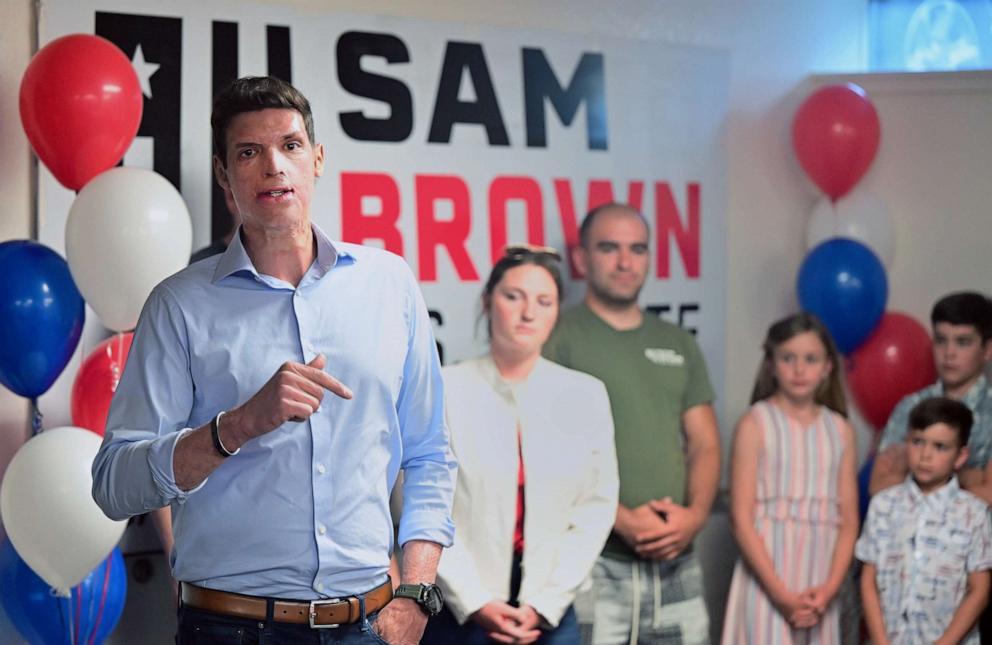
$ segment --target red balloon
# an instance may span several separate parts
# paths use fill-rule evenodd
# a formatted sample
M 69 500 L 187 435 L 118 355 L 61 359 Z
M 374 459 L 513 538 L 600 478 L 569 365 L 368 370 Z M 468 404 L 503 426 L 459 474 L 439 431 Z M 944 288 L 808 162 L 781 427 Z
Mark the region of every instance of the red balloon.
M 72 421 L 75 426 L 88 429 L 103 437 L 112 397 L 117 387 L 126 362 L 133 337 L 133 331 L 123 334 L 118 334 L 100 343 L 95 349 L 83 362 L 73 384 L 71 395 L 71 411 Z
M 143 95 L 137 75 L 130 61 L 116 45 L 98 35 L 74 34 L 56 39 L 41 49 L 29 63 L 20 86 L 19 106 L 22 123 L 31 145 L 41 160 L 65 187 L 77 191 L 93 177 L 117 164 L 131 145 L 140 124 L 143 106 Z
M 880 139 L 880 126 L 877 112 L 863 89 L 855 84 L 825 86 L 812 94 L 802 103 L 796 113 L 792 126 L 793 147 L 801 166 L 816 185 L 834 201 L 846 194 L 862 177 L 875 157 Z
M 933 383 L 937 377 L 930 336 L 925 328 L 913 318 L 903 313 L 887 312 L 866 342 L 849 356 L 848 369 L 848 384 L 859 409 L 866 420 L 877 429 L 883 428 L 896 404 L 904 397 Z

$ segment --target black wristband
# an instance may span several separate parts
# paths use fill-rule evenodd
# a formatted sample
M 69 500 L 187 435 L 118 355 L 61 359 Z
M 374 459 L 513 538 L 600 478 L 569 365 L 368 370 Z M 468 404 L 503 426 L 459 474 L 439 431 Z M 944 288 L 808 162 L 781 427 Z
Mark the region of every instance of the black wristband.
M 230 452 L 223 444 L 219 435 L 219 419 L 225 412 L 221 410 L 211 421 L 211 436 L 215 449 L 225 458 L 236 455 L 240 450 L 240 448 Z

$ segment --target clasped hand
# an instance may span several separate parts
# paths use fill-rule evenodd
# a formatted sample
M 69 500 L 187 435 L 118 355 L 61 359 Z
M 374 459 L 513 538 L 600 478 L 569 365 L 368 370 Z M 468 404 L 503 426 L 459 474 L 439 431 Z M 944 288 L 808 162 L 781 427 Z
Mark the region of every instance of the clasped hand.
M 774 599 L 774 603 L 780 612 L 793 627 L 799 629 L 805 629 L 815 626 L 821 620 L 832 597 L 824 586 L 816 586 L 799 593 L 786 592 Z
M 702 526 L 702 522 L 692 510 L 676 503 L 667 497 L 660 500 L 653 500 L 632 510 L 631 515 L 635 522 L 628 540 L 631 546 L 640 557 L 651 559 L 672 560 L 684 552 Z
M 471 615 L 472 620 L 485 629 L 492 640 L 502 643 L 522 645 L 535 642 L 541 635 L 541 631 L 538 627 L 541 619 L 538 613 L 529 605 L 514 607 L 507 603 L 496 601 L 491 601 Z

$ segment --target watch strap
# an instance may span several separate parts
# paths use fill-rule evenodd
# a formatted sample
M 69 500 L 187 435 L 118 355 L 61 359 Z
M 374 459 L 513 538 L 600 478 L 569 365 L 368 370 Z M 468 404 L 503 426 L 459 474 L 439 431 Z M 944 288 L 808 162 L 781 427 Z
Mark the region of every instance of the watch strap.
M 218 453 L 225 458 L 236 455 L 240 452 L 240 447 L 233 451 L 228 450 L 223 444 L 219 435 L 219 420 L 225 413 L 224 411 L 220 411 L 210 422 L 211 436 L 214 446 Z
M 420 603 L 422 599 L 423 588 L 423 584 L 401 584 L 394 590 L 394 597 L 412 599 Z
M 440 589 L 437 585 L 422 583 L 420 584 L 400 584 L 394 592 L 394 597 L 410 599 L 417 603 L 420 608 L 428 617 L 436 615 L 439 613 L 443 604 L 443 598 Z

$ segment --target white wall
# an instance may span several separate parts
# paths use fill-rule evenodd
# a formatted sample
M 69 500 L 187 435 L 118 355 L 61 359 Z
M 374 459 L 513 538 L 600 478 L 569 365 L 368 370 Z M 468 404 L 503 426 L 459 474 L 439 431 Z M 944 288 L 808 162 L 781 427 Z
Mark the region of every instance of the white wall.
M 30 55 L 34 31 L 29 2 L 0 3 L 0 23 L 5 26 L 0 42 L 0 93 L 0 189 L 0 240 L 30 237 L 33 210 L 32 187 L 32 162 L 31 153 L 18 116 L 18 91 L 21 77 Z M 4 471 L 12 453 L 29 434 L 26 402 L 0 385 L 0 475 Z
M 33 208 L 32 193 L 31 153 L 18 116 L 18 90 L 21 76 L 29 58 L 32 47 L 34 30 L 29 2 L 23 0 L 15 3 L 0 3 L 0 22 L 4 27 L 0 40 L 0 205 L 0 240 L 30 237 Z M 28 408 L 24 400 L 0 386 L 0 477 L 3 473 L 12 455 L 29 435 Z M 13 639 L 13 628 L 0 607 L 0 641 L 7 642 Z M 0 540 L 6 539 L 0 525 Z
M 427 3 L 394 3 L 387 0 L 298 0 L 274 3 L 306 10 L 327 11 L 329 6 L 350 12 L 377 13 L 463 23 L 526 27 L 690 43 L 728 49 L 732 58 L 730 114 L 725 130 L 728 161 L 728 299 L 726 397 L 717 405 L 726 426 L 745 409 L 761 340 L 768 323 L 794 309 L 793 281 L 803 254 L 804 220 L 816 196 L 792 158 L 788 134 L 792 112 L 804 95 L 803 81 L 812 73 L 859 71 L 865 58 L 866 3 L 862 0 L 811 1 L 763 0 L 732 4 L 715 0 L 629 0 L 623 3 L 570 0 L 484 2 L 480 0 L 440 0 Z M 17 85 L 30 56 L 31 0 L 11 0 L 0 7 L 5 27 L 0 42 L 0 188 L 4 211 L 0 213 L 0 239 L 23 237 L 30 233 L 30 165 L 16 110 Z M 27 427 L 24 406 L 8 393 L 0 392 L 0 469 Z M 725 518 L 716 516 L 704 543 L 727 560 Z M 939 243 L 947 248 L 976 243 L 969 233 L 944 229 L 949 237 Z M 893 278 L 894 287 L 913 291 L 918 283 Z M 931 292 L 906 293 L 906 300 L 933 298 Z M 715 602 L 722 596 L 721 582 L 712 577 Z M 159 634 L 155 641 L 170 642 L 169 634 Z
M 930 307 L 939 296 L 953 290 L 971 289 L 992 293 L 992 181 L 988 178 L 992 153 L 992 72 L 964 72 L 930 75 L 897 74 L 850 77 L 867 90 L 879 112 L 882 128 L 882 138 L 877 161 L 864 179 L 865 186 L 885 201 L 895 222 L 897 235 L 895 259 L 889 273 L 889 308 L 907 312 L 929 327 Z

